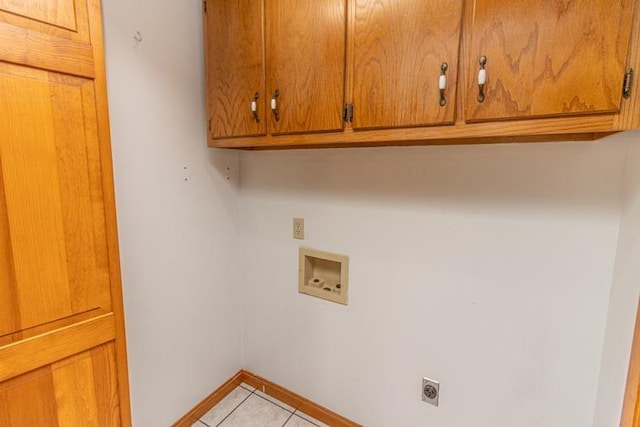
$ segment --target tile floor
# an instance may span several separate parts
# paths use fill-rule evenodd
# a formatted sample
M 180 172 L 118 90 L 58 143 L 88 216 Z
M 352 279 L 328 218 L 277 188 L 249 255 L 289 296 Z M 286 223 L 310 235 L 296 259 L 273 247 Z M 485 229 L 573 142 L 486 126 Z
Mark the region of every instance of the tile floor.
M 257 390 L 253 387 L 243 383 L 235 389 L 191 427 L 284 427 L 330 427 L 325 424 L 305 414 L 300 412 L 280 401 Z

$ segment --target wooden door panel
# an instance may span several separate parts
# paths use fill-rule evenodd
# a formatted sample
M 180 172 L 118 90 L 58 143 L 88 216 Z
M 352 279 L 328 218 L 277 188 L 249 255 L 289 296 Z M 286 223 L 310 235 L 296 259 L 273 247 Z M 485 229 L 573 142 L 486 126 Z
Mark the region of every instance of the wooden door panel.
M 10 379 L 43 366 L 49 365 L 63 359 L 114 340 L 116 334 L 114 317 L 113 313 L 109 313 L 83 321 L 74 323 L 68 326 L 55 329 L 30 338 L 21 340 L 11 344 L 0 347 L 0 358 L 3 362 L 0 366 L 0 382 Z
M 118 392 L 118 378 L 116 360 L 116 351 L 113 342 L 105 345 L 91 349 L 91 354 L 93 377 L 94 384 L 96 385 L 95 391 L 98 425 L 103 426 L 117 426 L 121 425 L 121 413 L 120 398 Z
M 8 330 L 3 328 L 4 335 L 98 308 L 110 309 L 110 298 L 104 213 L 103 209 L 95 107 L 85 102 L 93 96 L 92 81 L 35 70 L 24 70 L 20 67 L 0 64 L 0 126 L 4 131 L 0 144 L 0 165 L 4 195 L 0 213 L 1 234 L 11 238 L 0 247 L 10 251 L 3 266 L 9 280 L 0 282 L 2 293 L 15 295 L 14 302 L 18 309 L 12 321 L 2 321 L 18 329 Z M 28 78 L 17 76 L 22 71 Z
M 53 397 L 56 404 L 58 422 L 62 426 L 78 424 L 78 420 L 83 420 L 88 425 L 97 425 L 97 406 L 91 354 L 84 353 L 82 354 L 56 363 L 51 366 L 51 374 L 53 381 L 54 393 Z
M 0 164 L 3 176 L 14 267 L 18 290 L 17 294 L 23 328 L 29 327 L 71 315 L 70 299 L 59 186 L 53 121 L 48 82 L 5 75 L 0 75 L 0 93 L 4 94 L 0 102 L 0 126 L 3 130 L 3 136 L 0 142 Z
M 65 28 L 72 30 L 76 30 L 76 21 L 74 0 L 41 0 L 37 1 L 31 0 L 27 1 L 23 0 L 0 0 L 0 10 L 4 10 L 13 13 L 35 20 Z
M 114 345 L 106 344 L 22 375 L 0 384 L 0 426 L 58 426 L 62 427 L 85 426 L 101 426 L 108 427 L 120 425 Z
M 471 39 L 468 63 L 468 90 L 466 104 L 467 121 L 617 112 L 620 108 L 622 88 L 629 43 L 633 4 L 632 0 L 569 0 L 559 1 L 529 0 L 517 2 L 506 2 L 495 0 L 476 0 L 472 23 L 469 31 Z M 477 76 L 479 68 L 479 57 L 487 56 L 487 82 L 484 102 L 478 102 Z
M 211 122 L 210 137 L 215 138 L 262 135 L 266 134 L 267 96 L 265 92 L 264 67 L 263 1 L 249 0 L 231 1 L 223 0 L 209 0 L 207 7 L 207 90 L 208 104 Z M 254 116 L 251 109 L 251 101 L 258 94 L 257 107 L 258 121 Z
M 55 392 L 52 376 L 50 372 L 50 368 L 46 367 L 13 379 L 13 380 L 0 384 L 0 426 L 5 427 L 59 426 L 56 413 L 56 402 L 51 397 Z
M 95 77 L 95 67 L 89 27 L 87 0 L 39 0 L 35 1 L 11 0 L 0 0 L 0 61 L 28 65 L 39 68 L 91 78 Z M 68 14 L 71 7 L 73 14 L 70 18 L 63 18 Z M 60 25 L 67 21 L 67 25 Z
M 267 94 L 270 100 L 276 90 L 279 92 L 278 105 L 280 120 L 276 121 L 274 115 L 269 111 L 269 132 L 276 134 L 308 132 L 338 131 L 343 129 L 342 110 L 344 101 L 345 68 L 346 0 L 322 0 L 310 1 L 288 0 L 272 0 L 267 2 L 266 14 L 267 52 Z
M 126 352 L 119 272 L 112 174 L 99 0 L 0 0 L 0 426 L 105 426 L 130 425 Z
M 58 171 L 68 275 L 71 299 L 71 311 L 75 314 L 98 308 L 110 310 L 109 274 L 103 199 L 102 193 L 98 137 L 95 106 L 91 100 L 95 98 L 92 81 L 50 73 L 52 109 L 56 139 L 57 171 Z
M 462 20 L 462 0 L 431 1 L 419 0 L 355 0 L 353 101 L 355 113 L 352 126 L 356 129 L 402 127 L 454 123 L 461 24 Z M 445 105 L 440 105 L 439 81 L 443 62 L 447 64 L 446 76 Z
M 0 172 L 0 314 L 0 337 L 11 333 L 20 329 L 20 315 L 16 290 L 16 283 L 15 279 L 7 213 L 2 175 Z

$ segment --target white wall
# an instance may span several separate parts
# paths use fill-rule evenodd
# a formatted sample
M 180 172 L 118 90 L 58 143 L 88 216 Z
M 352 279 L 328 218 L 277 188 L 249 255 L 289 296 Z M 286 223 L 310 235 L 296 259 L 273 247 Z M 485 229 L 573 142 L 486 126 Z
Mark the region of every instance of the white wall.
M 609 309 L 598 391 L 598 403 L 593 427 L 606 427 L 619 425 L 631 347 L 640 290 L 640 144 L 640 132 L 635 132 L 626 137 L 630 140 L 623 191 L 623 202 L 619 239 L 609 305 Z
M 237 201 L 238 183 L 238 153 L 206 149 L 201 14 L 201 0 L 106 0 L 104 4 L 108 82 L 126 320 L 133 417 L 134 426 L 150 427 L 170 425 L 242 367 L 241 340 L 241 305 L 238 287 Z M 140 32 L 143 40 L 134 48 L 136 31 Z
M 243 366 L 369 426 L 499 427 L 528 426 L 611 427 L 619 416 L 639 285 L 640 219 L 640 149 L 631 146 L 639 133 L 620 135 L 598 143 L 579 143 L 235 153 L 206 149 L 200 0 L 109 0 L 104 2 L 108 77 L 128 341 L 134 426 L 169 425 Z M 301 244 L 351 255 L 350 305 L 345 307 L 297 294 L 297 249 L 300 243 L 291 239 L 291 217 L 305 216 L 307 240 Z M 419 401 L 420 377 L 429 376 L 442 381 L 441 407 L 436 409 Z M 238 176 L 242 158 L 242 186 Z M 625 158 L 630 147 L 626 178 Z M 133 40 L 139 30 L 142 42 Z
M 240 232 L 244 314 L 245 367 L 367 426 L 585 427 L 593 424 L 607 312 L 618 307 L 609 303 L 620 219 L 626 144 L 634 135 L 622 135 L 596 143 L 577 143 L 325 150 L 243 153 L 241 159 Z M 295 215 L 306 218 L 306 246 L 350 255 L 350 304 L 344 307 L 297 293 L 298 242 L 291 239 L 291 220 Z M 420 378 L 427 375 L 442 382 L 440 408 L 420 403 Z

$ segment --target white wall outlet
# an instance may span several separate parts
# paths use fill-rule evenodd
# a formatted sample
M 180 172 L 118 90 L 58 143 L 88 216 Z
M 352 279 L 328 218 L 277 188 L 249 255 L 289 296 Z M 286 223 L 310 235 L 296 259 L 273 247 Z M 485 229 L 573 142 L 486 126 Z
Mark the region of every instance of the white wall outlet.
M 293 238 L 295 239 L 304 240 L 304 218 L 293 218 Z
M 424 377 L 422 381 L 422 401 L 426 402 L 433 405 L 437 407 L 439 404 L 439 391 L 440 383 L 436 381 Z

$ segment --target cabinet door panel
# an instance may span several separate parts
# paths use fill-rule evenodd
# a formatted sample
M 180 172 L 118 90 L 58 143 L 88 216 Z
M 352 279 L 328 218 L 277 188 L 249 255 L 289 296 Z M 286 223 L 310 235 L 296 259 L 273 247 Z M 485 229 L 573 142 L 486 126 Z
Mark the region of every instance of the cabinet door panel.
M 468 121 L 616 112 L 620 109 L 622 86 L 628 50 L 633 4 L 632 0 L 528 0 L 507 2 L 499 0 L 476 0 L 472 21 L 469 32 L 471 40 L 468 63 L 468 87 L 466 103 L 466 117 Z M 478 102 L 478 85 L 479 57 L 487 56 L 487 79 L 484 102 Z
M 316 0 L 312 1 L 290 0 L 273 0 L 267 2 L 266 16 L 267 28 L 267 74 L 269 97 L 278 89 L 279 95 L 277 100 L 279 120 L 275 120 L 274 114 L 270 112 L 269 131 L 276 134 L 306 132 L 338 131 L 343 129 L 342 110 L 344 98 L 345 48 L 346 22 L 346 0 Z
M 215 138 L 264 135 L 266 130 L 265 120 L 267 95 L 264 86 L 264 72 L 263 13 L 263 2 L 254 0 L 229 1 L 225 0 L 209 0 L 207 8 L 207 91 L 208 105 L 211 122 L 211 137 Z M 251 101 L 258 93 L 256 119 L 251 108 Z
M 355 113 L 353 123 L 354 128 L 371 128 L 421 126 L 450 123 L 454 122 L 460 35 L 462 15 L 462 0 L 356 0 L 354 26 L 354 88 L 353 101 Z M 446 75 L 447 81 L 444 97 L 447 103 L 440 105 L 439 81 L 443 62 L 447 64 Z

